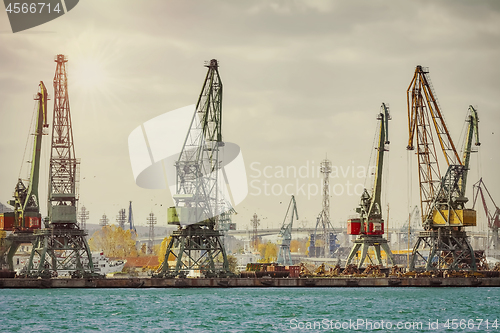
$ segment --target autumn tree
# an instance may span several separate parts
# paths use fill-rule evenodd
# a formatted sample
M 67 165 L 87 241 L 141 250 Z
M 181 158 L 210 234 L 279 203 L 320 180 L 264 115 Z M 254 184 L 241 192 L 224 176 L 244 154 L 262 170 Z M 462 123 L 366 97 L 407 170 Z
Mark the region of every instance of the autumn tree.
M 300 242 L 297 240 L 293 239 L 292 241 L 291 239 L 290 246 L 290 252 L 298 252 L 298 250 L 300 246 Z
M 164 261 L 166 252 L 167 251 L 167 247 L 171 239 L 171 236 L 167 236 L 169 237 L 165 237 L 160 245 L 158 252 L 158 258 L 159 266 L 157 267 L 160 267 Z M 174 261 L 177 259 L 176 258 L 171 252 L 168 259 L 168 261 Z
M 130 230 L 125 230 L 115 225 L 107 226 L 103 226 L 101 230 L 96 231 L 89 240 L 89 246 L 91 251 L 103 251 L 105 256 L 118 258 L 133 257 L 138 255 L 136 247 L 136 240 L 135 242 L 136 235 L 134 231 Z
M 305 253 L 308 247 L 309 243 L 307 238 L 304 238 L 300 239 L 295 239 L 291 240 L 290 246 L 290 250 L 292 253 L 296 253 L 297 252 L 302 254 L 306 254 Z
M 264 263 L 268 263 L 275 262 L 277 259 L 278 249 L 277 245 L 269 241 L 267 243 L 263 243 L 259 244 L 259 251 L 261 255 L 261 260 L 258 261 Z

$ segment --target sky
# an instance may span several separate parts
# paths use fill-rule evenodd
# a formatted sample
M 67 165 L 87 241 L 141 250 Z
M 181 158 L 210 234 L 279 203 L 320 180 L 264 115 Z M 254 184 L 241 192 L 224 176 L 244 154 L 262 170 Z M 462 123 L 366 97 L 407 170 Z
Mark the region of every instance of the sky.
M 206 74 L 205 61 L 217 58 L 223 87 L 223 140 L 239 145 L 245 162 L 249 194 L 235 208 L 238 213 L 232 217 L 239 230 L 249 228 L 252 215 L 256 212 L 263 228 L 278 227 L 282 224 L 291 193 L 296 196 L 300 227 L 313 227 L 322 207 L 320 163 L 327 156 L 334 170 L 330 178 L 330 213 L 333 226 L 342 226 L 355 211 L 363 187 L 371 188 L 373 180 L 362 171 L 374 162 L 374 148 L 378 114 L 382 102 L 389 104 L 392 118 L 389 124 L 389 149 L 383 181 L 383 207 L 390 205 L 389 227 L 402 226 L 413 206 L 419 204 L 418 182 L 414 152 L 408 152 L 407 90 L 417 65 L 427 67 L 453 140 L 461 148 L 467 108 L 473 104 L 478 110 L 481 147 L 472 157 L 468 184 L 469 208 L 472 204 L 472 186 L 481 176 L 495 199 L 500 203 L 500 178 L 498 174 L 500 134 L 500 3 L 496 1 L 331 1 L 325 0 L 193 1 L 84 0 L 63 16 L 37 27 L 13 34 L 6 12 L 0 11 L 0 155 L 0 202 L 5 203 L 11 198 L 18 177 L 27 178 L 26 166 L 30 153 L 23 158 L 35 105 L 33 98 L 40 81 L 44 81 L 51 95 L 55 67 L 54 56 L 61 53 L 68 57 L 69 93 L 76 155 L 81 161 L 79 200 L 90 212 L 90 223 L 98 223 L 104 213 L 113 223 L 119 211 L 132 201 L 135 223 L 143 226 L 150 211 L 158 217 L 158 225 L 166 226 L 166 208 L 173 205 L 169 190 L 143 189 L 135 184 L 128 149 L 128 137 L 133 130 L 147 121 L 172 110 L 196 103 Z M 44 139 L 40 185 L 41 201 L 45 203 L 48 171 L 49 141 L 47 135 Z M 485 230 L 483 217 L 477 229 Z

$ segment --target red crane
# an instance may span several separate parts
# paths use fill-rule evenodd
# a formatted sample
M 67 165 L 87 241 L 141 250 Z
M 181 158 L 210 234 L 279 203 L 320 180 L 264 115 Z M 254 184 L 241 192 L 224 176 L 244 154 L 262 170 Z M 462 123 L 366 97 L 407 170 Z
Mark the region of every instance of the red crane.
M 473 185 L 474 195 L 473 207 L 475 207 L 478 196 L 480 194 L 483 205 L 484 210 L 487 218 L 488 224 L 488 228 L 492 231 L 492 235 L 488 243 L 488 248 L 498 249 L 499 239 L 499 235 L 498 231 L 500 226 L 500 208 L 496 204 L 486 186 L 481 178 L 478 182 Z M 484 193 L 485 191 L 491 202 L 490 207 L 488 204 Z M 489 209 L 493 206 L 493 209 Z

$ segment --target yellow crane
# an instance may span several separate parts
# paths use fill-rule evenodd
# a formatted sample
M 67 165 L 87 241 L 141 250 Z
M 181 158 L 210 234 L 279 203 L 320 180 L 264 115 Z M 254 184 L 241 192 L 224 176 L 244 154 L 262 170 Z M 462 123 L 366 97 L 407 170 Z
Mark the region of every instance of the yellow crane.
M 456 270 L 461 269 L 477 270 L 474 253 L 463 227 L 476 225 L 476 212 L 472 209 L 466 209 L 465 204 L 469 201 L 465 196 L 466 183 L 473 137 L 475 132 L 476 145 L 479 145 L 477 110 L 470 106 L 467 119 L 469 123 L 463 159 L 459 156 L 447 127 L 428 73 L 428 69 L 418 65 L 407 92 L 409 139 L 407 149 L 416 151 L 418 162 L 418 169 L 421 209 L 424 231 L 419 233 L 419 237 L 414 247 L 409 265 L 410 270 L 417 270 L 418 265 L 425 270 L 446 269 Z M 442 178 L 438 154 L 440 149 L 446 162 L 446 173 Z

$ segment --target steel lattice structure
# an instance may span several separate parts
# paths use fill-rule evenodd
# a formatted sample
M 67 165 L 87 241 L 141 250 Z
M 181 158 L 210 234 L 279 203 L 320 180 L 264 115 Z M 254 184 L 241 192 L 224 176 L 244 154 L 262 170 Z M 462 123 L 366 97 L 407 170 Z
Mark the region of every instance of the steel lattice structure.
M 117 222 L 119 227 L 124 230 L 125 230 L 125 224 L 127 220 L 126 211 L 125 209 L 120 209 L 118 214 L 116 218 L 116 222 Z
M 294 216 L 297 221 L 298 219 L 298 215 L 296 202 L 294 196 L 292 195 L 281 228 L 278 238 L 277 242 L 279 246 L 277 261 L 278 265 L 286 265 L 290 266 L 293 265 L 291 254 L 290 247 L 292 236 L 292 231 Z M 286 221 L 288 216 L 290 216 L 290 220 Z
M 499 237 L 500 219 L 500 207 L 498 207 L 486 186 L 481 178 L 473 187 L 474 191 L 473 207 L 475 207 L 479 195 L 480 195 L 483 206 L 484 211 L 487 219 L 488 227 L 491 232 L 488 242 L 488 247 L 498 251 L 500 241 Z M 490 203 L 488 206 L 487 198 L 489 198 Z M 486 192 L 487 196 L 483 193 Z
M 445 122 L 428 73 L 428 69 L 418 65 L 407 91 L 409 138 L 407 149 L 411 150 L 415 149 L 414 142 L 416 141 L 422 222 L 425 231 L 419 233 L 419 237 L 413 248 L 411 259 L 409 265 L 410 270 L 424 269 L 426 270 L 447 269 L 457 270 L 462 269 L 476 270 L 476 261 L 474 253 L 463 227 L 476 225 L 476 211 L 464 208 L 468 200 L 465 196 L 466 183 L 470 157 L 473 133 L 476 132 L 476 145 L 479 145 L 477 126 L 478 121 L 476 109 L 469 108 L 470 114 L 467 119 L 469 123 L 468 134 L 465 145 L 463 161 L 460 159 Z M 437 148 L 441 150 L 445 160 L 447 169 L 444 177 L 441 177 Z M 437 138 L 435 144 L 434 134 Z
M 48 219 L 50 224 L 47 228 L 35 231 L 35 239 L 26 274 L 33 277 L 47 277 L 56 276 L 62 272 L 69 274 L 73 277 L 95 276 L 91 253 L 85 237 L 87 233 L 77 226 L 77 190 L 79 163 L 75 156 L 69 101 L 66 65 L 68 60 L 66 56 L 60 54 L 55 57 L 56 69 L 54 80 L 54 106 L 52 136 L 51 152 L 49 168 Z
M 157 277 L 165 277 L 184 276 L 193 271 L 199 271 L 206 276 L 227 276 L 231 275 L 225 250 L 221 239 L 223 235 L 216 227 L 220 214 L 224 213 L 222 206 L 230 212 L 232 207 L 222 194 L 219 184 L 221 169 L 221 161 L 219 157 L 219 151 L 224 145 L 222 138 L 222 91 L 223 87 L 219 74 L 217 60 L 213 59 L 205 65 L 208 69 L 202 90 L 198 100 L 191 124 L 178 160 L 175 165 L 176 169 L 176 193 L 173 197 L 175 202 L 175 207 L 169 208 L 169 223 L 179 225 L 179 229 L 174 232 L 168 245 L 164 261 L 158 272 Z M 168 259 L 171 254 L 176 258 L 175 266 L 168 263 Z
M 44 129 L 48 127 L 47 118 L 47 108 L 48 92 L 43 82 L 40 82 L 38 91 L 35 98 L 38 102 L 36 121 L 34 136 L 33 151 L 29 181 L 27 185 L 20 178 L 16 185 L 14 193 L 14 199 L 8 202 L 14 208 L 14 212 L 4 212 L 0 214 L 0 218 L 3 230 L 14 231 L 5 238 L 0 237 L 0 269 L 6 269 L 13 272 L 14 268 L 13 261 L 13 257 L 21 243 L 31 243 L 34 239 L 33 230 L 41 228 L 41 217 L 38 190 L 39 186 L 39 170 L 42 144 L 42 138 L 44 134 Z
M 258 233 L 258 227 L 260 224 L 260 219 L 258 219 L 258 215 L 255 213 L 254 212 L 252 219 L 250 220 L 252 224 L 253 229 L 252 230 L 252 246 L 254 250 L 254 251 L 258 251 L 259 238 Z
M 361 268 L 366 258 L 372 261 L 368 253 L 370 247 L 374 248 L 378 265 L 382 265 L 381 249 L 386 253 L 387 263 L 394 265 L 394 260 L 386 238 L 383 237 L 384 231 L 384 221 L 382 217 L 381 195 L 382 193 L 382 177 L 385 151 L 389 151 L 385 146 L 389 144 L 388 133 L 388 124 L 391 119 L 388 105 L 382 103 L 380 112 L 377 118 L 380 122 L 380 128 L 377 148 L 377 157 L 375 178 L 372 195 L 365 188 L 361 197 L 360 203 L 356 210 L 360 218 L 351 219 L 347 222 L 351 225 L 359 225 L 359 229 L 354 232 L 348 230 L 349 234 L 360 235 L 354 240 L 354 244 L 346 261 L 346 267 L 350 264 L 352 260 L 361 248 L 361 256 L 357 268 Z
M 85 206 L 82 206 L 80 210 L 79 219 L 80 217 L 80 229 L 84 230 L 85 232 L 86 228 L 86 222 L 89 218 L 89 212 L 86 208 Z
M 153 254 L 154 252 L 154 238 L 155 240 L 154 226 L 157 222 L 157 218 L 153 215 L 155 214 L 151 212 L 148 217 L 147 219 L 147 223 L 149 226 L 149 236 L 148 240 L 147 253 L 149 254 Z

